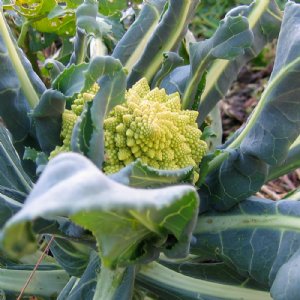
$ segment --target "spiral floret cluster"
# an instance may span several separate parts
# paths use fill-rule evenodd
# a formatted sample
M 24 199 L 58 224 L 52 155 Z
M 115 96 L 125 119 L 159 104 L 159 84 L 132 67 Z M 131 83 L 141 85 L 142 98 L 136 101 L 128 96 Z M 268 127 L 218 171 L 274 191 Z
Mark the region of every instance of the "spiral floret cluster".
M 192 166 L 197 167 L 207 150 L 207 144 L 201 138 L 202 133 L 198 128 L 196 121 L 199 112 L 188 110 L 182 110 L 180 97 L 178 93 L 167 95 L 164 89 L 155 88 L 151 91 L 147 81 L 144 77 L 127 91 L 125 96 L 126 100 L 123 104 L 115 106 L 104 121 L 105 151 L 105 155 L 104 172 L 108 174 L 118 172 L 121 168 L 138 159 L 149 166 L 160 169 L 172 170 Z

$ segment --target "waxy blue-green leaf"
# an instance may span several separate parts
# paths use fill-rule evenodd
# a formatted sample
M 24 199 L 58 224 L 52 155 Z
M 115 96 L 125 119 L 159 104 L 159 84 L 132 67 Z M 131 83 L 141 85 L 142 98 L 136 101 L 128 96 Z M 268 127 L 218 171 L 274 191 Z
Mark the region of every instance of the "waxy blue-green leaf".
M 161 83 L 164 78 L 165 77 L 176 68 L 183 65 L 184 64 L 184 60 L 175 52 L 168 52 L 163 54 L 164 58 L 161 69 L 158 71 L 154 78 L 152 82 L 152 88 L 157 87 L 155 86 L 159 87 Z
M 229 208 L 258 191 L 267 179 L 267 171 L 270 165 L 280 165 L 287 157 L 290 146 L 299 135 L 300 127 L 300 116 L 299 111 L 300 105 L 299 86 L 300 82 L 298 74 L 300 73 L 300 58 L 298 54 L 300 50 L 300 36 L 296 30 L 300 25 L 300 5 L 293 2 L 289 2 L 286 7 L 278 42 L 274 68 L 269 82 L 257 106 L 248 119 L 246 124 L 234 137 L 227 146 L 227 151 L 237 151 L 239 156 L 243 161 L 243 165 L 240 164 L 240 160 L 226 160 L 225 154 L 211 162 L 211 172 L 206 181 L 206 185 L 202 189 L 202 194 L 206 194 L 206 198 L 213 195 L 214 202 L 213 206 L 217 209 L 224 210 Z M 259 176 L 253 170 L 253 161 L 255 160 Z M 234 176 L 235 180 L 227 181 L 228 176 Z M 217 185 L 219 189 L 214 189 Z M 235 189 L 231 188 L 235 185 Z
M 290 148 L 286 159 L 284 162 L 277 165 L 271 166 L 269 172 L 267 180 L 272 180 L 279 177 L 291 172 L 298 168 L 300 168 L 300 138 L 298 137 L 295 141 Z
M 60 61 L 53 59 L 48 58 L 48 59 L 45 60 L 44 66 L 49 73 L 51 78 L 51 81 L 54 81 L 58 76 L 65 68 L 65 67 Z
M 41 97 L 39 104 L 37 105 L 32 114 L 32 116 L 35 122 L 36 129 L 36 133 L 39 144 L 43 151 L 49 154 L 55 147 L 55 146 L 60 144 L 60 137 L 62 117 L 62 113 L 64 112 L 66 100 L 65 96 L 60 92 L 56 90 L 48 89 Z
M 4 126 L 0 125 L 0 183 L 1 189 L 5 188 L 9 190 L 13 190 L 21 194 L 27 195 L 30 191 L 32 187 L 32 184 L 30 179 L 23 169 L 20 159 L 14 147 L 13 146 L 11 136 L 7 129 Z
M 163 170 L 157 169 L 150 167 L 143 163 L 139 160 L 137 160 L 119 171 L 119 172 L 110 175 L 110 178 L 117 182 L 133 187 L 142 188 L 155 188 L 165 186 L 173 185 L 183 183 L 192 183 L 194 175 L 193 167 L 187 167 L 182 169 L 176 170 Z
M 115 270 L 108 270 L 104 268 L 101 265 L 99 257 L 95 251 L 92 251 L 89 260 L 88 265 L 82 276 L 75 281 L 71 279 L 69 283 L 70 287 L 66 287 L 59 296 L 57 300 L 70 299 L 74 300 L 89 299 L 102 300 L 113 299 L 124 300 L 131 299 L 133 293 L 135 274 L 135 267 L 129 267 L 118 273 L 117 278 L 114 275 Z
M 53 81 L 52 86 L 52 88 L 57 90 L 64 94 L 67 98 L 68 97 L 72 98 L 75 94 L 80 92 L 83 88 L 84 86 L 85 78 L 84 73 L 88 70 L 89 64 L 87 63 L 81 63 L 83 64 L 74 65 L 74 64 L 64 69 L 57 78 Z
M 55 238 L 52 242 L 50 246 L 51 253 L 56 260 L 63 269 L 71 276 L 81 277 L 85 270 L 88 264 L 90 255 L 92 249 L 85 245 L 73 242 L 66 239 L 59 238 Z
M 20 48 L 19 49 L 5 21 L 1 4 L 0 5 L 0 61 L 1 69 L 0 92 L 1 99 L 0 102 L 0 116 L 3 121 L 12 134 L 15 142 L 23 141 L 27 136 L 31 128 L 31 123 L 28 114 L 31 108 L 35 107 L 39 100 L 39 96 L 45 91 L 45 86 L 33 70 L 31 65 Z
M 279 36 L 274 67 L 270 80 L 255 110 L 248 120 L 247 124 L 237 139 L 233 144 L 241 143 L 241 151 L 245 153 L 250 154 L 271 165 L 278 164 L 282 162 L 286 159 L 290 146 L 299 135 L 300 129 L 300 98 L 299 94 L 300 76 L 300 59 L 299 55 L 300 47 L 300 35 L 298 29 L 300 26 L 300 5 L 293 2 L 287 2 L 285 9 L 282 25 Z
M 76 9 L 76 33 L 74 41 L 74 51 L 71 56 L 69 66 L 73 64 L 77 65 L 84 62 L 87 55 L 88 42 L 88 38 L 90 35 L 97 36 L 101 36 L 104 29 L 97 21 L 98 5 L 98 1 L 94 0 L 84 0 L 82 4 Z
M 210 111 L 225 94 L 236 77 L 242 66 L 248 61 L 259 54 L 267 42 L 271 41 L 278 36 L 281 22 L 281 14 L 274 0 L 257 0 L 249 6 L 240 6 L 230 11 L 226 16 L 231 17 L 244 16 L 248 18 L 249 25 L 249 29 L 253 32 L 254 38 L 250 48 L 245 48 L 245 53 L 232 60 L 216 59 L 208 69 L 206 80 L 206 84 L 202 94 L 199 109 L 200 113 L 197 120 L 198 124 L 201 125 Z M 177 91 L 183 96 L 187 81 L 191 73 L 190 65 L 177 68 L 166 77 L 163 81 L 161 87 L 165 88 L 169 93 Z M 195 68 L 200 66 L 196 63 Z
M 150 82 L 158 70 L 163 60 L 163 53 L 176 50 L 179 44 L 187 31 L 187 27 L 193 16 L 195 11 L 195 9 L 199 2 L 199 0 L 184 0 L 180 1 L 174 0 L 170 0 L 167 10 L 162 17 L 159 23 L 152 34 L 141 56 L 135 62 L 128 79 L 128 86 L 130 87 L 141 78 L 144 77 Z
M 112 56 L 120 60 L 124 67 L 130 72 L 135 64 L 141 57 L 151 36 L 159 21 L 164 7 L 167 1 L 165 0 L 151 0 L 144 3 L 143 7 L 139 15 L 135 21 L 130 27 L 116 46 L 113 52 Z M 100 5 L 101 8 L 101 2 Z
M 93 299 L 94 294 L 97 282 L 97 276 L 100 272 L 101 265 L 99 257 L 95 251 L 92 251 L 90 257 L 89 257 L 87 266 L 83 274 L 78 278 L 76 278 L 76 282 L 73 284 L 72 289 L 68 292 L 63 290 L 61 294 L 59 295 L 58 300 L 63 300 L 70 299 L 74 300 L 89 299 Z
M 232 16 L 242 15 L 248 18 L 249 28 L 253 32 L 254 38 L 253 42 L 250 48 L 246 49 L 244 54 L 231 61 L 219 59 L 215 60 L 208 70 L 206 85 L 200 100 L 198 123 L 200 126 L 207 115 L 220 99 L 222 99 L 230 87 L 232 83 L 236 78 L 241 68 L 250 60 L 258 55 L 262 50 L 266 44 L 278 36 L 281 23 L 282 14 L 274 0 L 257 0 L 248 6 L 240 6 L 230 11 L 227 15 Z
M 300 293 L 300 276 L 299 272 L 300 256 L 300 250 L 298 250 L 279 270 L 271 288 L 271 295 L 274 300 L 292 300 L 297 299 Z
M 223 261 L 229 266 L 234 268 L 243 276 L 248 276 L 267 287 L 271 286 L 281 266 L 289 260 L 300 247 L 300 202 L 296 201 L 283 200 L 277 202 L 270 200 L 255 198 L 254 197 L 244 201 L 227 212 L 209 212 L 199 216 L 196 228 L 193 233 L 197 241 L 191 245 L 191 253 L 201 255 L 208 252 L 215 255 L 215 259 Z
M 201 212 L 209 206 L 219 210 L 224 210 L 229 209 L 234 205 L 257 192 L 266 180 L 268 174 L 269 166 L 254 156 L 245 154 L 236 149 L 227 151 L 229 155 L 227 159 L 222 163 L 220 167 L 206 177 L 205 182 L 200 188 L 199 193 L 201 197 Z
M 6 189 L 3 189 L 0 185 L 0 227 L 1 229 L 8 219 L 9 219 L 16 213 L 21 209 L 22 205 L 18 200 L 19 200 L 19 195 L 16 191 L 16 195 L 17 196 L 13 197 L 13 192 L 15 192 L 11 190 L 10 189 L 8 194 Z
M 183 185 L 151 190 L 131 188 L 117 183 L 107 177 L 93 164 L 83 156 L 73 153 L 67 153 L 58 156 L 50 161 L 25 203 L 24 207 L 6 224 L 4 231 L 3 248 L 12 255 L 18 255 L 33 251 L 34 236 L 31 227 L 32 221 L 39 217 L 68 216 L 77 224 L 91 231 L 97 240 L 102 263 L 106 266 L 113 268 L 138 262 L 146 262 L 157 258 L 160 252 L 164 252 L 168 257 L 181 257 L 187 255 L 191 238 L 191 234 L 197 217 L 199 200 L 195 189 L 191 186 Z
M 251 300 L 255 299 L 266 300 L 270 300 L 272 299 L 269 292 L 232 285 L 216 283 L 209 281 L 193 278 L 176 272 L 157 263 L 152 263 L 141 267 L 141 271 L 137 275 L 137 283 L 150 291 L 150 293 L 159 297 L 159 299 L 193 300 L 197 299 L 204 300 Z
M 181 66 L 176 68 L 163 79 L 160 85 L 160 88 L 164 88 L 165 89 L 167 94 L 171 94 L 177 92 L 179 92 L 181 96 L 182 94 L 183 96 L 186 85 L 187 79 L 189 78 L 190 72 L 190 65 L 185 65 L 187 66 Z
M 182 99 L 182 105 L 184 109 L 192 108 L 195 101 L 195 97 L 197 93 L 198 86 L 202 77 L 212 61 L 216 59 L 220 59 L 231 60 L 244 53 L 246 48 L 251 46 L 253 39 L 253 35 L 249 27 L 247 18 L 240 16 L 232 16 L 228 15 L 220 23 L 219 27 L 213 36 L 209 39 L 195 43 L 190 44 L 190 62 L 191 66 L 190 75 L 187 81 L 185 90 Z

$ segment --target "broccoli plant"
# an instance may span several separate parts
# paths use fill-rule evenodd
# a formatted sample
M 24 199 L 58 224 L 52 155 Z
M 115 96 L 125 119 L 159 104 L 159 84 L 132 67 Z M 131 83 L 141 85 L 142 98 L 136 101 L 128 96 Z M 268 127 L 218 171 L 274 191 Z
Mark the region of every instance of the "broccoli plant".
M 299 190 L 292 191 L 285 200 L 273 201 L 255 196 L 264 183 L 299 168 L 300 102 L 299 81 L 300 55 L 300 4 L 287 0 L 284 11 L 280 10 L 274 0 L 257 0 L 230 10 L 209 39 L 198 42 L 192 38 L 188 28 L 200 0 L 145 0 L 135 12 L 134 22 L 118 36 L 114 33 L 121 14 L 117 9 L 126 9 L 123 1 L 59 1 L 17 1 L 12 5 L 0 6 L 0 57 L 2 69 L 0 76 L 0 220 L 1 224 L 0 255 L 0 289 L 6 299 L 26 298 L 51 299 L 256 299 L 297 300 L 300 294 L 300 213 Z M 259 54 L 273 40 L 277 41 L 276 57 L 272 74 L 258 104 L 244 125 L 223 144 L 218 102 L 226 93 L 244 65 Z M 73 35 L 72 50 L 67 56 L 56 55 L 45 60 L 47 72 L 39 75 L 20 47 L 20 40 L 33 29 L 41 31 L 52 20 L 60 20 L 63 27 L 73 25 L 67 35 Z M 25 19 L 17 44 L 15 34 L 7 24 L 5 14 Z

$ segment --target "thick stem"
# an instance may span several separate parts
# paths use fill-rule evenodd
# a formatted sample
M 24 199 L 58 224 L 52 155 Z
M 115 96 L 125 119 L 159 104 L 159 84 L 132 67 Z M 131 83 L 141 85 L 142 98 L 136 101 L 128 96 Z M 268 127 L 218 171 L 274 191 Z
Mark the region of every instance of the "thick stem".
M 67 283 L 69 279 L 68 275 L 65 271 L 61 270 L 44 271 L 38 270 L 30 282 L 25 291 L 25 295 L 37 295 L 47 297 L 58 295 Z M 18 270 L 0 269 L 0 289 L 12 292 L 18 294 L 26 282 L 32 271 L 28 270 Z
M 116 299 L 118 298 L 117 294 L 119 293 L 119 289 L 126 275 L 127 268 L 118 268 L 114 270 L 109 269 L 105 267 L 102 264 L 100 273 L 98 277 L 97 284 L 93 300 L 111 300 Z
M 12 63 L 16 73 L 20 82 L 21 87 L 29 104 L 31 108 L 35 108 L 39 101 L 39 97 L 36 92 L 31 82 L 21 61 L 14 44 L 9 33 L 4 17 L 2 8 L 0 8 L 0 34 L 2 37 Z
M 141 281 L 147 281 L 155 286 L 173 291 L 177 295 L 184 295 L 188 293 L 193 294 L 194 297 L 198 299 L 202 299 L 202 296 L 207 296 L 212 298 L 216 297 L 219 299 L 228 299 L 232 300 L 236 299 L 253 300 L 253 299 L 268 300 L 272 299 L 268 292 L 250 289 L 237 286 L 215 283 L 186 276 L 154 262 L 148 265 L 142 266 L 140 273 L 141 277 L 140 276 Z

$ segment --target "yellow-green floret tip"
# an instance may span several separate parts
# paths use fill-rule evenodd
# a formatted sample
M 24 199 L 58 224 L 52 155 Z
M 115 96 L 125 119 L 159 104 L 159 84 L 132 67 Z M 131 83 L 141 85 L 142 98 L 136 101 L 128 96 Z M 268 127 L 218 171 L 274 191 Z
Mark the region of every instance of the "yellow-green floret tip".
M 105 155 L 104 172 L 108 174 L 117 172 L 122 168 L 135 160 L 139 158 L 142 162 L 154 168 L 170 170 L 182 168 L 189 166 L 197 167 L 207 150 L 207 145 L 204 141 L 200 139 L 202 134 L 197 125 L 196 120 L 198 112 L 190 110 L 182 110 L 180 97 L 178 93 L 167 95 L 164 89 L 155 88 L 151 91 L 147 81 L 144 77 L 127 91 L 125 96 L 126 100 L 123 104 L 115 106 L 104 121 L 105 151 Z

